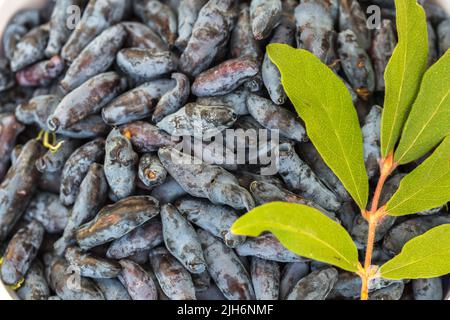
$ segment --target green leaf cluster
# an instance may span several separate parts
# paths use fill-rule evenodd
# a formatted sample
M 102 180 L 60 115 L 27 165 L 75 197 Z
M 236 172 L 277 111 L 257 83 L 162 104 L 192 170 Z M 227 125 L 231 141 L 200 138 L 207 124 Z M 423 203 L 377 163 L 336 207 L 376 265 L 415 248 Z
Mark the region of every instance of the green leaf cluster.
M 408 163 L 424 155 L 446 137 L 450 132 L 450 51 L 447 51 L 441 59 L 437 62 L 425 73 L 419 93 L 412 107 L 411 112 L 405 125 L 400 141 L 396 150 L 394 159 L 397 163 L 402 164 Z
M 398 189 L 385 206 L 385 213 L 395 216 L 411 214 L 441 206 L 450 201 L 450 50 L 426 72 L 428 51 L 426 18 L 423 8 L 414 0 L 396 0 L 398 44 L 385 71 L 386 94 L 381 124 L 381 153 L 383 157 L 393 155 L 394 167 L 414 161 L 435 149 L 425 161 L 403 178 Z M 362 135 L 356 112 L 350 95 L 343 81 L 310 52 L 281 44 L 270 44 L 267 48 L 268 55 L 280 72 L 284 89 L 305 124 L 308 135 L 323 159 L 340 180 L 363 212 L 367 208 L 369 191 L 369 183 L 364 164 Z M 233 233 L 255 237 L 265 231 L 271 231 L 286 248 L 302 256 L 331 264 L 352 272 L 357 272 L 359 267 L 357 248 L 345 229 L 316 209 L 303 205 L 275 202 L 254 209 L 236 221 L 232 228 Z M 380 267 L 380 276 L 389 279 L 418 278 L 435 277 L 450 273 L 450 225 L 441 225 L 408 242 L 400 254 Z
M 426 70 L 428 53 L 428 42 L 426 16 L 422 7 L 418 5 L 416 0 L 396 0 L 396 15 L 398 39 L 398 43 L 386 68 L 385 73 L 385 99 L 381 127 L 381 152 L 383 156 L 387 156 L 394 148 L 401 134 L 403 126 L 407 118 L 409 112 L 419 90 L 421 80 L 423 75 Z

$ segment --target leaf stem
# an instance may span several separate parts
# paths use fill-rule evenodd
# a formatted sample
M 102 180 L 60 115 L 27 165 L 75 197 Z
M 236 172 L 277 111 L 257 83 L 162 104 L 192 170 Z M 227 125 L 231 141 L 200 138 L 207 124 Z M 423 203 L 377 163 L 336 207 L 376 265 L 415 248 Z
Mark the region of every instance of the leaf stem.
M 371 265 L 371 261 L 375 239 L 376 229 L 378 220 L 375 215 L 371 215 L 369 223 L 368 236 L 366 252 L 364 267 L 365 270 L 369 270 Z
M 360 299 L 364 301 L 367 300 L 368 300 L 368 281 L 369 281 L 368 277 L 363 274 L 364 275 L 360 275 L 362 280 L 362 284 L 361 288 Z
M 381 196 L 381 192 L 384 185 L 388 176 L 386 175 L 380 175 L 380 177 L 375 190 L 374 194 L 370 211 L 368 215 L 369 219 L 372 214 L 377 211 L 379 202 Z
M 379 207 L 379 202 L 381 195 L 382 189 L 386 181 L 390 174 L 394 171 L 398 164 L 393 162 L 394 155 L 392 151 L 385 158 L 380 159 L 380 176 L 374 193 L 371 208 L 369 214 L 375 214 Z
M 388 177 L 395 169 L 397 165 L 393 160 L 393 152 L 390 152 L 385 158 L 380 159 L 380 175 L 374 194 L 370 211 L 363 211 L 362 214 L 368 223 L 368 235 L 367 240 L 364 267 L 359 273 L 362 281 L 361 294 L 361 300 L 368 300 L 368 286 L 370 279 L 374 276 L 375 272 L 371 265 L 374 245 L 375 241 L 376 229 L 379 222 L 385 215 L 384 207 L 379 208 L 379 203 L 383 187 Z
M 370 276 L 371 262 L 373 253 L 373 249 L 375 240 L 376 230 L 378 219 L 377 215 L 373 214 L 370 214 L 369 219 L 369 224 L 368 237 L 365 258 L 364 267 L 364 271 L 362 277 L 361 300 L 368 300 L 368 283 L 370 280 L 371 274 Z

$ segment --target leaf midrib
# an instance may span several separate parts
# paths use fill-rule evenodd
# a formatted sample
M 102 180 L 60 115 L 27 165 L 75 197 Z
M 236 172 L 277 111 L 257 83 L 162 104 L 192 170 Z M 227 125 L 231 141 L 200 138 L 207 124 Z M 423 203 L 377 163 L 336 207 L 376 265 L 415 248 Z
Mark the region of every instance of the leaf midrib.
M 405 202 L 410 200 L 412 198 L 417 194 L 426 188 L 430 185 L 439 180 L 446 175 L 450 173 L 448 172 L 444 172 L 443 174 L 439 176 L 435 179 L 431 181 L 425 186 L 421 188 L 417 191 L 411 194 L 410 195 L 410 196 L 405 198 L 404 200 L 400 202 L 396 205 L 395 206 L 390 208 L 388 207 L 387 211 L 388 213 L 394 211 L 392 210 L 400 206 Z
M 285 224 L 277 222 L 272 222 L 271 220 L 270 225 L 273 226 L 278 226 L 278 230 L 288 232 L 290 231 L 294 233 L 299 233 L 304 235 L 322 244 L 330 249 L 334 252 L 345 261 L 348 265 L 348 266 L 355 267 L 353 270 L 356 270 L 356 266 L 352 263 L 343 255 L 336 249 L 326 242 L 319 238 L 313 234 Z M 251 227 L 249 228 L 256 227 L 255 229 L 259 230 L 260 229 L 260 225 L 256 223 L 251 223 L 246 226 Z
M 338 134 L 337 133 L 336 128 L 332 125 L 331 125 L 333 133 L 337 139 L 338 140 L 340 149 L 346 164 L 347 170 L 350 174 L 351 179 L 353 184 L 353 188 L 356 192 L 360 204 L 364 204 L 364 202 L 361 195 L 352 170 L 351 169 L 350 165 L 346 156 L 347 155 L 345 151 L 344 150 L 342 142 Z M 327 111 L 326 107 L 324 106 L 322 102 L 319 101 L 319 107 L 324 110 L 329 122 L 333 124 L 331 117 Z M 313 88 L 307 81 L 303 81 L 309 88 Z M 341 94 L 339 94 L 340 105 L 343 106 Z M 303 99 L 299 99 L 300 101 Z
M 431 116 L 419 132 L 414 139 L 410 144 L 410 145 L 396 162 L 401 163 L 401 161 L 409 151 L 415 144 L 417 140 L 418 140 L 420 136 L 427 127 L 428 125 L 434 118 L 439 111 L 443 103 L 449 95 L 450 93 L 450 88 L 441 100 L 434 112 L 433 112 Z
M 450 247 L 449 249 L 441 251 L 440 253 L 432 253 L 428 255 L 413 261 L 403 265 L 402 266 L 391 269 L 386 272 L 381 272 L 381 275 L 391 273 L 395 271 L 400 269 L 405 268 L 413 264 L 419 263 L 419 262 L 435 255 L 441 255 L 447 252 L 447 251 L 450 252 Z
M 406 64 L 408 48 L 408 42 L 410 41 L 401 41 L 405 48 L 403 61 L 401 65 L 402 67 L 403 65 L 402 72 L 400 86 L 398 92 L 398 93 L 394 115 L 394 118 L 390 127 L 388 143 L 385 147 L 387 149 L 383 152 L 386 156 L 390 150 L 389 149 L 392 139 L 392 134 L 394 129 L 394 125 L 397 119 L 400 102 L 403 96 L 402 92 L 404 84 L 404 80 L 406 71 Z M 407 34 L 408 32 L 408 18 L 406 14 L 405 15 L 405 21 L 406 26 L 405 28 Z

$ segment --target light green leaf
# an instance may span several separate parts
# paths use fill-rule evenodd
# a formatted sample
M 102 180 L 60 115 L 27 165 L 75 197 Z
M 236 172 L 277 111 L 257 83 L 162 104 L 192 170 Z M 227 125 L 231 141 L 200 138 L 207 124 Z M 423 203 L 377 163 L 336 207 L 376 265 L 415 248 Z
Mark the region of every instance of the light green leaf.
M 368 180 L 363 158 L 363 140 L 356 111 L 349 92 L 342 80 L 337 76 L 315 56 L 306 50 L 296 49 L 284 44 L 270 44 L 267 48 L 268 55 L 280 71 L 282 83 L 285 90 L 299 115 L 305 123 L 307 132 L 309 137 L 323 159 L 341 181 L 360 208 L 365 209 L 368 196 Z
M 386 210 L 389 215 L 398 216 L 416 213 L 441 206 L 450 201 L 450 136 L 448 136 L 436 149 L 431 156 L 409 174 L 404 177 L 400 183 L 399 188 L 386 205 Z
M 280 202 L 273 202 L 256 208 L 238 219 L 231 228 L 232 232 L 239 235 L 258 236 L 265 231 L 269 231 L 273 233 L 285 247 L 298 255 L 334 265 L 351 272 L 356 272 L 358 264 L 358 254 L 357 249 L 352 239 L 345 229 L 338 223 L 332 220 L 316 209 L 304 205 Z
M 403 130 L 402 135 L 394 156 L 394 161 L 400 164 L 404 164 L 412 161 L 422 156 L 440 142 L 446 135 L 450 133 L 450 50 L 447 50 L 444 56 L 437 62 L 425 73 L 419 93 Z
M 446 224 L 434 228 L 423 234 L 407 242 L 400 253 L 392 259 L 385 263 L 380 269 L 380 273 L 383 278 L 395 280 L 406 279 L 435 278 L 450 273 L 450 224 Z
M 400 136 L 405 121 L 419 90 L 422 77 L 427 67 L 428 51 L 428 43 L 426 17 L 423 8 L 417 4 L 417 0 L 395 0 L 398 37 L 398 43 L 386 68 L 385 73 L 385 99 L 381 125 L 381 148 L 382 156 L 385 157 L 393 150 Z

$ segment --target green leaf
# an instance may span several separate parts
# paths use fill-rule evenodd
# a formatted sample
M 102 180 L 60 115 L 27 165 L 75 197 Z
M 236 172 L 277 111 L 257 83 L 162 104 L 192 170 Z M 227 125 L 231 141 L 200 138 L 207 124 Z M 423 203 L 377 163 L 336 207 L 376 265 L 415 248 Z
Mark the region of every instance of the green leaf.
M 398 43 L 386 68 L 384 77 L 386 86 L 384 107 L 381 126 L 381 148 L 382 156 L 385 157 L 393 150 L 399 138 L 410 109 L 418 93 L 422 77 L 427 67 L 428 51 L 428 43 L 426 17 L 423 8 L 417 4 L 417 0 L 396 0 L 396 16 L 398 36 Z
M 258 236 L 265 231 L 269 231 L 273 233 L 285 247 L 298 255 L 334 265 L 351 272 L 356 272 L 358 264 L 358 254 L 357 249 L 352 239 L 345 229 L 338 223 L 332 220 L 316 209 L 304 205 L 280 202 L 273 202 L 256 208 L 239 218 L 234 224 L 230 230 L 237 235 Z
M 396 216 L 406 215 L 423 211 L 441 206 L 450 201 L 450 135 L 444 139 L 444 140 L 433 153 L 428 159 L 401 180 L 398 190 L 386 204 L 386 211 L 389 215 Z
M 383 278 L 395 280 L 406 279 L 411 279 L 432 278 L 442 276 L 450 273 L 450 224 L 446 224 L 434 228 L 419 236 L 407 242 L 400 253 L 392 259 L 385 263 L 380 269 L 380 274 Z
M 404 164 L 412 161 L 422 156 L 440 142 L 446 135 L 450 133 L 450 50 L 447 50 L 444 56 L 437 62 L 425 73 L 419 93 L 406 123 L 398 146 L 395 152 L 394 161 L 400 164 Z
M 349 92 L 342 80 L 337 76 L 315 56 L 306 50 L 296 49 L 284 44 L 270 44 L 267 48 L 268 55 L 280 71 L 282 83 L 285 90 L 299 115 L 305 123 L 307 132 L 309 137 L 323 159 L 341 181 L 360 208 L 364 209 L 367 204 L 368 192 L 368 180 L 363 158 L 363 140 L 356 111 Z

